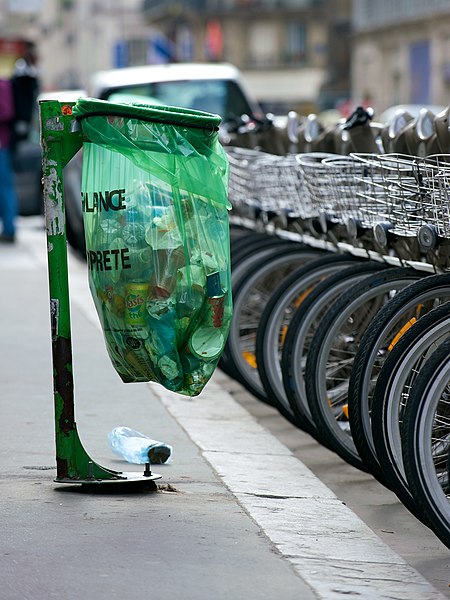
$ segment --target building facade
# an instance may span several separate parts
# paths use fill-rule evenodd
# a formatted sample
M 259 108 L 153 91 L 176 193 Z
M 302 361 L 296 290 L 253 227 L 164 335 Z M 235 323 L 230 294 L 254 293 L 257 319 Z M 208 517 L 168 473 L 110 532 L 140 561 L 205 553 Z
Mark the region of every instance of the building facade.
M 350 3 L 346 0 L 194 0 L 182 2 L 162 0 L 144 0 L 144 14 L 148 22 L 157 25 L 168 41 L 168 49 L 172 52 L 171 59 L 179 61 L 194 60 L 226 61 L 235 64 L 242 71 L 254 94 L 268 110 L 280 111 L 294 109 L 304 112 L 318 109 L 318 104 L 329 105 L 348 96 L 350 80 L 349 72 L 350 54 Z
M 400 104 L 417 104 L 448 105 L 450 97 L 450 2 L 446 0 L 428 0 L 424 2 L 415 0 L 353 0 L 353 14 L 352 97 L 367 97 L 378 113 L 393 105 Z
M 148 36 L 148 27 L 142 23 L 142 0 L 114 0 L 114 2 L 103 2 L 99 0 L 0 0 L 0 53 L 2 41 L 8 49 L 8 41 L 25 39 L 36 42 L 38 54 L 42 89 L 49 90 L 86 87 L 92 73 L 98 70 L 111 68 L 116 65 L 124 66 L 128 60 L 125 56 L 128 45 L 123 41 Z M 0 69 L 5 76 L 11 64 L 11 57 L 4 52 L 0 58 Z
M 268 111 L 283 112 L 294 109 L 305 114 L 333 106 L 350 95 L 350 26 L 351 0 L 116 0 L 109 2 L 98 0 L 0 0 L 0 54 L 3 41 L 9 42 L 22 37 L 36 42 L 43 89 L 88 88 L 91 74 L 97 70 L 152 63 L 200 61 L 223 61 L 232 63 L 241 69 L 250 89 Z M 4 57 L 4 71 L 11 67 L 11 56 Z

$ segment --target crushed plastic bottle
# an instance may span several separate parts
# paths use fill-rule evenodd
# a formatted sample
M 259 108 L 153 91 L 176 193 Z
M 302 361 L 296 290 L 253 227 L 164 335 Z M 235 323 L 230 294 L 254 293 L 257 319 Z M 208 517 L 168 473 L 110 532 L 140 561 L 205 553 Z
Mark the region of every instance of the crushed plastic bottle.
M 152 464 L 164 464 L 169 460 L 172 454 L 172 447 L 162 442 L 154 440 L 143 434 L 131 428 L 121 426 L 113 429 L 108 435 L 110 445 L 113 452 L 128 462 L 136 464 L 144 464 L 149 462 Z

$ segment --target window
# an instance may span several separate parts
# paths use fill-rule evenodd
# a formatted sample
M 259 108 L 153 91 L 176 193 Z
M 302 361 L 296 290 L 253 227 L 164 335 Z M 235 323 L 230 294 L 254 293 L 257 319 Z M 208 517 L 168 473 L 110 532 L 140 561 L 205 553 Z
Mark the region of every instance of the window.
M 304 63 L 306 60 L 307 48 L 306 31 L 307 31 L 305 23 L 299 22 L 294 22 L 287 25 L 286 45 L 285 50 L 285 59 L 286 63 L 296 65 Z
M 146 64 L 147 60 L 148 45 L 148 41 L 145 39 L 132 39 L 127 41 L 127 61 L 126 66 Z
M 260 22 L 249 25 L 248 35 L 249 63 L 253 66 L 258 66 L 265 67 L 278 64 L 279 60 L 278 34 L 276 27 L 273 23 L 267 22 Z
M 152 104 L 160 104 L 210 112 L 220 115 L 224 121 L 232 120 L 244 114 L 252 115 L 252 110 L 240 89 L 234 81 L 216 80 L 185 80 L 181 81 L 168 81 L 126 86 L 105 91 L 101 98 L 113 101 L 122 102 L 139 101 Z

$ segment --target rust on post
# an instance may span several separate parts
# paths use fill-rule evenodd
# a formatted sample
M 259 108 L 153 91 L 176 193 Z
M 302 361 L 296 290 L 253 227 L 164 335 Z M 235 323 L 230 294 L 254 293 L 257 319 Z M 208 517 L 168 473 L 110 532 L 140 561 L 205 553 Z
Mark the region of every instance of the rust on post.
M 69 476 L 68 462 L 67 459 L 63 459 L 56 456 L 57 469 L 58 477 L 62 479 L 67 479 Z
M 54 379 L 55 393 L 58 394 L 62 401 L 61 410 L 59 417 L 59 427 L 61 432 L 66 434 L 73 430 L 75 425 L 73 394 L 74 386 L 73 381 L 71 344 L 70 340 L 62 337 L 57 337 L 52 344 L 53 361 L 54 371 Z

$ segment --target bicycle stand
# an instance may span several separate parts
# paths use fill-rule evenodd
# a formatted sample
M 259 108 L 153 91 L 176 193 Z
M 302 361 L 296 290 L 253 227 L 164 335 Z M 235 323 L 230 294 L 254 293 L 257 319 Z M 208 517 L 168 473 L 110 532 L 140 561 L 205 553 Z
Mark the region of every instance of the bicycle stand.
M 120 472 L 103 467 L 92 460 L 83 446 L 78 433 L 75 418 L 69 291 L 63 168 L 82 147 L 83 135 L 72 113 L 73 102 L 65 103 L 53 100 L 43 100 L 39 102 L 40 114 L 44 205 L 47 243 L 52 349 L 56 453 L 57 473 L 54 482 L 66 484 L 83 484 L 92 488 L 99 484 L 136 483 L 153 482 L 162 476 L 151 472 L 150 463 L 145 464 L 144 472 Z

